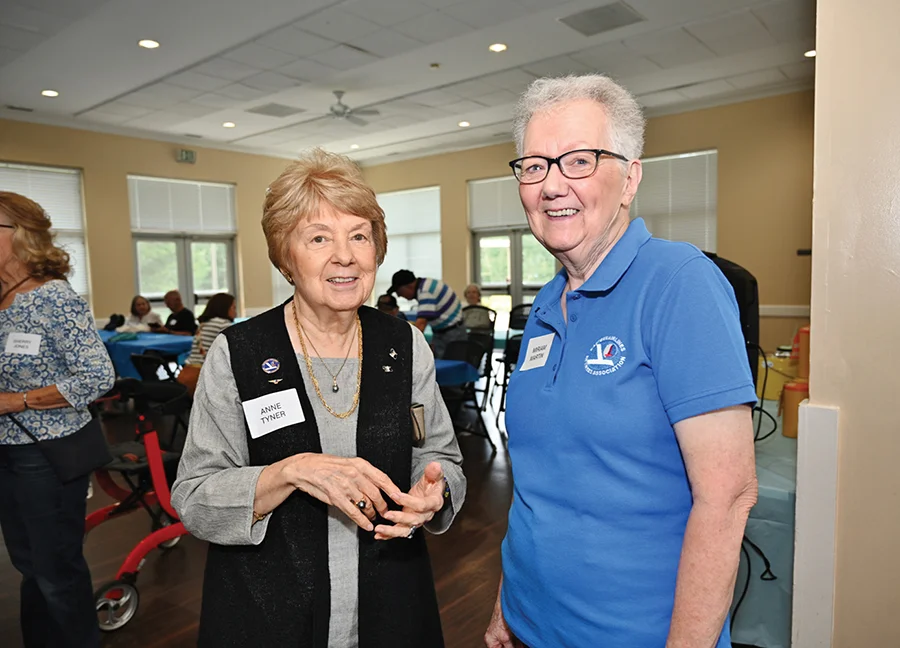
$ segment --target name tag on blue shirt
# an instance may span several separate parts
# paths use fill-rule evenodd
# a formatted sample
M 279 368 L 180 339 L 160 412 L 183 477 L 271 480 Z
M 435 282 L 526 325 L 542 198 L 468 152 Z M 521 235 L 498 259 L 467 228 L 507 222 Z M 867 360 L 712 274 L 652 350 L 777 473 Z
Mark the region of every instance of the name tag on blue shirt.
M 242 403 L 245 416 L 252 438 L 255 439 L 282 428 L 295 424 L 303 422 L 305 418 L 296 388 L 292 388 L 256 398 Z
M 5 353 L 10 354 L 15 354 L 38 355 L 40 349 L 41 335 L 24 333 L 13 332 L 8 335 L 5 347 Z
M 524 360 L 518 371 L 526 371 L 535 368 L 543 367 L 547 362 L 555 334 L 551 333 L 529 339 Z

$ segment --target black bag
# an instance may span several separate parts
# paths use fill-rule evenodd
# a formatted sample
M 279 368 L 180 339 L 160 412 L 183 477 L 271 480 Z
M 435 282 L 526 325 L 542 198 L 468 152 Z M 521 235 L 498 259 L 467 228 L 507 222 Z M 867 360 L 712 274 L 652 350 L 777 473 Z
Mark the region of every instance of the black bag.
M 77 431 L 69 435 L 49 440 L 38 440 L 13 414 L 8 414 L 9 418 L 37 445 L 48 461 L 62 483 L 67 483 L 84 476 L 111 462 L 112 458 L 98 418 L 94 418 Z

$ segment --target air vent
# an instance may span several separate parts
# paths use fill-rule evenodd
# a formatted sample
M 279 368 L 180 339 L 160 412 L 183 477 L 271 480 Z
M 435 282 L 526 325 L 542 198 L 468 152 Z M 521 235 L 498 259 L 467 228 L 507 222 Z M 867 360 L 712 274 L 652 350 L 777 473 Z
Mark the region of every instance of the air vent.
M 189 133 L 185 133 L 184 136 L 187 137 L 199 139 L 201 139 L 204 137 L 201 135 Z
M 27 112 L 30 113 L 35 111 L 31 108 L 12 105 L 5 105 L 5 109 L 23 112 Z
M 285 105 L 276 103 L 267 104 L 248 109 L 245 112 L 281 118 L 305 112 L 305 109 Z
M 596 8 L 582 11 L 558 20 L 583 35 L 589 37 L 647 20 L 624 2 L 616 2 Z

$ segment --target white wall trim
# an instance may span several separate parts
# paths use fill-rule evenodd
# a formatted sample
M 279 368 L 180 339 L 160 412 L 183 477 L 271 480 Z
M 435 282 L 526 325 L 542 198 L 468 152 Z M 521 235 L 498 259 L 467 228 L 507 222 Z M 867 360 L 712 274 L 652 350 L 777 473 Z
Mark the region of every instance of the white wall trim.
M 797 473 L 796 484 L 792 628 L 792 648 L 831 648 L 833 635 L 833 612 L 835 559 L 836 504 L 837 500 L 839 408 L 835 407 L 812 405 L 806 400 L 801 403 L 799 411 Z
M 810 305 L 759 305 L 760 317 L 800 318 L 810 318 Z

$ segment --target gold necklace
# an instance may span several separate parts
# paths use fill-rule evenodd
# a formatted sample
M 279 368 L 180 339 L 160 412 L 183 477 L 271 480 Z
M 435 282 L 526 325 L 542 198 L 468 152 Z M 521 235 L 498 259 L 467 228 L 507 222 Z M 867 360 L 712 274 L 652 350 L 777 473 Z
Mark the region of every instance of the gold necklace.
M 330 369 L 325 361 L 317 350 L 311 338 L 306 333 L 306 337 L 310 344 L 314 352 L 321 363 L 332 378 L 332 391 L 335 393 L 339 392 L 339 387 L 337 383 L 337 377 L 341 372 L 345 365 L 349 356 L 350 349 L 352 348 L 352 340 L 347 349 L 344 360 L 336 373 L 332 373 Z M 304 334 L 306 329 L 301 329 Z
M 350 416 L 357 408 L 359 401 L 361 384 L 362 364 L 362 356 L 363 342 L 361 324 L 358 313 L 356 317 L 358 341 L 358 365 L 356 387 L 354 397 L 350 409 L 345 412 L 339 413 L 332 409 L 326 402 L 320 389 L 319 383 L 314 373 L 312 365 L 304 340 L 304 333 L 297 315 L 295 302 L 292 299 L 292 311 L 294 320 L 308 372 L 314 385 L 315 391 L 320 401 L 328 413 L 337 418 L 344 419 Z

